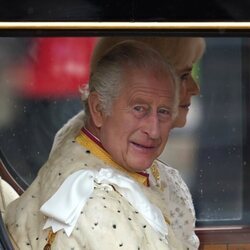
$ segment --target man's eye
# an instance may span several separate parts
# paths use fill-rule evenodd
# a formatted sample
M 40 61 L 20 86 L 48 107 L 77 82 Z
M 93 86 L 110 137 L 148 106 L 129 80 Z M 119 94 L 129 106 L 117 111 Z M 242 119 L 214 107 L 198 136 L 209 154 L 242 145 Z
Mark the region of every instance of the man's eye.
M 149 108 L 147 106 L 141 105 L 135 105 L 133 108 L 134 115 L 138 118 L 141 118 L 148 114 Z
M 136 107 L 135 105 L 133 109 L 136 111 L 141 113 L 146 111 L 146 108 L 143 106 L 141 106 L 137 105 Z
M 163 118 L 165 118 L 171 116 L 171 111 L 169 109 L 165 108 L 161 108 L 158 110 L 158 114 Z

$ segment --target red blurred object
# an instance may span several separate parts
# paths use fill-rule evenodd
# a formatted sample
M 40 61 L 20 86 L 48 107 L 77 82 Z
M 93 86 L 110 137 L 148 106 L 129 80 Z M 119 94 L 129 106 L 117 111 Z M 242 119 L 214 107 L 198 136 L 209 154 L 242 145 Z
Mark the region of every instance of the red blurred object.
M 23 91 L 25 95 L 39 98 L 54 97 L 63 97 L 71 95 L 75 95 L 79 93 L 79 87 L 88 83 L 89 75 L 90 58 L 95 44 L 96 38 L 88 37 L 83 38 L 77 37 L 60 37 L 56 38 L 39 38 L 34 40 L 36 47 L 34 60 L 28 64 L 25 83 Z

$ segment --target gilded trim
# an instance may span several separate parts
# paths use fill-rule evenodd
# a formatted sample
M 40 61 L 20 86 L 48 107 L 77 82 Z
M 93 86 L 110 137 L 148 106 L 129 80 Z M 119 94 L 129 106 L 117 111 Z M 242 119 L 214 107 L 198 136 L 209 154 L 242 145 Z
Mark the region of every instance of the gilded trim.
M 36 22 L 38 21 L 30 22 L 24 22 L 0 22 L 0 29 L 12 29 L 10 30 L 26 29 L 37 30 L 35 29 L 58 30 L 93 30 L 91 29 L 98 30 L 134 30 L 138 29 L 145 30 L 219 30 L 250 30 L 250 22 L 86 22 L 70 22 L 72 21 L 64 22 L 53 22 L 55 21 L 47 22 Z

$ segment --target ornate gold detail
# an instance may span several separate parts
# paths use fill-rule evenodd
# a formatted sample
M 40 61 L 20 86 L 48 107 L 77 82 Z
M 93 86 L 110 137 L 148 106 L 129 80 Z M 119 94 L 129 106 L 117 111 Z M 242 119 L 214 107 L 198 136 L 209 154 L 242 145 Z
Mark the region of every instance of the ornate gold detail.
M 57 233 L 54 233 L 51 229 L 48 234 L 47 243 L 44 247 L 44 250 L 50 250 L 51 248 L 51 246 L 54 241 L 56 234 Z
M 150 169 L 151 169 L 152 174 L 154 177 L 157 183 L 160 181 L 160 175 L 157 164 L 155 163 L 153 163 L 153 164 Z
M 154 177 L 158 187 L 159 187 L 162 192 L 164 189 L 162 185 L 161 186 L 160 174 L 157 163 L 155 162 L 154 162 L 150 169 L 153 176 Z

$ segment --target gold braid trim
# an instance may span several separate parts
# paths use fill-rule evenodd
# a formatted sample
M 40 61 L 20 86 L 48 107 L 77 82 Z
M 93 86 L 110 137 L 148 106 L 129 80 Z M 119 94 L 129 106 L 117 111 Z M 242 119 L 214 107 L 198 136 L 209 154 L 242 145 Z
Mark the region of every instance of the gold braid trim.
M 160 173 L 158 168 L 157 163 L 154 163 L 151 167 L 150 169 L 152 174 L 156 181 L 157 185 L 159 185 L 160 190 L 163 192 L 164 188 L 163 187 L 160 183 Z M 171 223 L 169 219 L 165 214 L 164 216 L 164 220 L 165 218 L 166 223 L 170 225 Z
M 43 250 L 51 250 L 51 246 L 54 241 L 56 234 L 57 233 L 54 233 L 51 229 L 48 234 L 47 240 L 47 244 L 44 246 Z
M 158 169 L 157 164 L 154 163 L 151 167 L 150 169 L 152 174 L 154 177 L 157 183 L 158 182 L 160 181 L 160 174 Z

